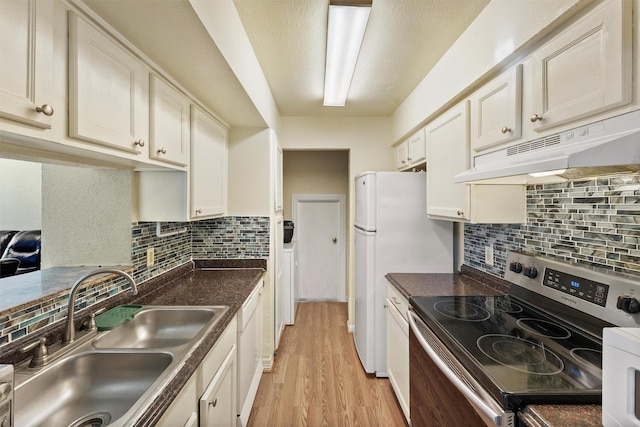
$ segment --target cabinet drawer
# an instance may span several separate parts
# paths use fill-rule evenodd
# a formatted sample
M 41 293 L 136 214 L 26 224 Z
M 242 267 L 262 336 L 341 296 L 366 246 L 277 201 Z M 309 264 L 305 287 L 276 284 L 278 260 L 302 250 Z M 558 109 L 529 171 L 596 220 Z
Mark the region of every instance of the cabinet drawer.
M 388 299 L 397 310 L 398 310 L 405 320 L 407 320 L 407 312 L 409 307 L 409 303 L 407 298 L 401 294 L 399 290 L 392 284 L 388 284 L 387 289 L 387 295 Z

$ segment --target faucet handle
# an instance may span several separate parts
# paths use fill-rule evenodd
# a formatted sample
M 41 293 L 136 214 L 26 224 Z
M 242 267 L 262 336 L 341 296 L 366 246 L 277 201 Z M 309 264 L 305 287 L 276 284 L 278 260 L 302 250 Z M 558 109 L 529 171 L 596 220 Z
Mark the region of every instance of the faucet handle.
M 85 323 L 83 328 L 87 331 L 93 331 L 97 329 L 97 325 L 95 319 L 96 315 L 100 314 L 105 311 L 106 311 L 106 307 L 104 307 L 94 312 L 90 313 L 89 318 Z
M 29 366 L 33 368 L 38 367 L 42 367 L 48 362 L 48 358 L 49 354 L 46 345 L 46 339 L 47 338 L 43 337 L 38 340 L 24 347 L 21 351 L 24 353 L 28 352 L 34 348 L 33 356 Z

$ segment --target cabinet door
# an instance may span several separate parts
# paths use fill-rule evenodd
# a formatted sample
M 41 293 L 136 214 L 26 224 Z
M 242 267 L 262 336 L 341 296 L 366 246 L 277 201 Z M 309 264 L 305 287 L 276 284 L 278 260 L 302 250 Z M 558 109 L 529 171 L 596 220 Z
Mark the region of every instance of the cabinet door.
M 393 302 L 387 298 L 386 317 L 387 359 L 387 371 L 390 381 L 404 414 L 405 418 L 409 421 L 410 414 L 409 387 L 410 389 L 409 372 L 409 329 L 407 321 L 395 307 Z
M 427 173 L 427 213 L 431 216 L 462 220 L 470 220 L 470 196 L 468 184 L 454 184 L 453 176 L 469 168 L 468 102 L 466 101 L 449 110 L 435 120 L 426 127 L 427 155 L 428 160 Z
M 219 427 L 235 427 L 237 418 L 236 405 L 236 349 L 234 345 L 200 399 L 199 403 L 200 417 L 200 427 L 214 426 Z
M 148 73 L 144 65 L 115 42 L 71 12 L 69 18 L 69 132 L 71 137 L 136 154 L 140 154 L 148 134 L 148 107 L 146 103 L 148 96 Z
M 533 124 L 534 130 L 539 131 L 574 120 L 580 119 L 630 102 L 632 92 L 631 35 L 631 2 L 619 0 L 612 0 L 603 4 L 554 38 L 533 55 L 534 73 L 532 100 L 533 114 L 530 119 Z
M 52 99 L 53 49 L 52 27 L 53 23 L 53 1 L 21 0 L 0 0 L 0 7 L 0 86 L 0 117 L 6 118 L 41 128 L 51 128 L 51 117 L 36 111 L 36 107 L 41 107 L 46 104 L 53 108 L 59 108 Z
M 426 157 L 425 130 L 422 129 L 407 139 L 407 143 L 408 147 L 408 161 L 410 165 L 416 165 L 421 163 L 425 161 Z
M 190 140 L 189 119 L 190 101 L 182 94 L 155 75 L 150 75 L 150 92 L 149 157 L 183 166 L 188 165 Z
M 470 99 L 470 133 L 471 147 L 475 153 L 494 146 L 520 137 L 522 133 L 521 127 L 522 97 L 522 65 L 519 64 L 490 82 L 477 91 Z
M 226 210 L 227 190 L 227 134 L 226 129 L 216 122 L 213 118 L 197 107 L 192 107 L 191 149 L 190 178 L 191 210 L 190 214 L 191 218 L 197 218 L 224 215 Z
M 408 161 L 409 154 L 408 153 L 408 145 L 407 141 L 405 141 L 399 145 L 395 149 L 395 159 L 396 159 L 395 163 L 398 170 L 401 170 L 409 166 Z

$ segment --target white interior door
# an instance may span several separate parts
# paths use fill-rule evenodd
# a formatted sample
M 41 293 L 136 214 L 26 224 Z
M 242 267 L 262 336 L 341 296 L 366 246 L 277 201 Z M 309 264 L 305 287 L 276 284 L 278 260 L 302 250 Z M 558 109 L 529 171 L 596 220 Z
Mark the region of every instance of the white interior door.
M 345 250 L 345 195 L 292 195 L 292 214 L 295 226 L 294 236 L 297 242 L 298 260 L 299 296 L 301 300 L 332 300 L 345 301 L 345 279 L 346 273 Z

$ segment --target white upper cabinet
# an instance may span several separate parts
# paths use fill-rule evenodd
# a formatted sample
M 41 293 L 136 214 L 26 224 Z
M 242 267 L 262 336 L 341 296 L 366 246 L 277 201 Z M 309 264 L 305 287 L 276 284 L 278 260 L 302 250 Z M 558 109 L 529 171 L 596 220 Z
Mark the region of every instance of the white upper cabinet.
M 191 198 L 190 217 L 194 219 L 221 215 L 225 215 L 227 196 L 227 130 L 205 112 L 196 106 L 192 106 L 191 113 L 191 135 L 190 194 Z
M 74 13 L 69 13 L 69 132 L 71 137 L 136 154 L 143 152 L 148 133 L 148 72 L 145 66 L 114 41 Z
M 395 148 L 396 158 L 396 168 L 399 170 L 404 170 L 416 166 L 425 162 L 426 158 L 425 129 L 421 129 L 406 140 Z
M 187 97 L 155 75 L 150 75 L 150 94 L 149 157 L 154 159 L 185 166 L 189 163 L 190 131 L 190 102 Z
M 53 44 L 52 31 L 53 19 L 53 1 L 19 0 L 0 0 L 0 113 L 1 117 L 44 129 L 51 128 L 51 114 L 64 114 L 63 107 L 52 100 L 53 93 Z
M 470 167 L 470 157 L 468 107 L 468 101 L 464 101 L 441 115 L 426 127 L 427 157 L 427 213 L 430 218 L 473 223 L 524 223 L 526 212 L 525 185 L 497 185 L 454 183 L 454 176 Z
M 471 148 L 475 153 L 521 137 L 522 133 L 522 65 L 516 65 L 481 88 L 470 97 L 470 130 Z
M 446 112 L 429 124 L 426 128 L 427 158 L 427 212 L 430 216 L 464 220 L 470 220 L 470 197 L 468 184 L 455 184 L 453 178 L 456 174 L 468 169 L 469 163 L 468 102 L 464 101 Z
M 543 131 L 552 127 L 580 119 L 630 103 L 632 98 L 632 17 L 631 2 L 624 0 L 611 0 L 598 7 L 550 40 L 533 54 L 533 72 L 532 115 L 526 119 L 536 132 Z

